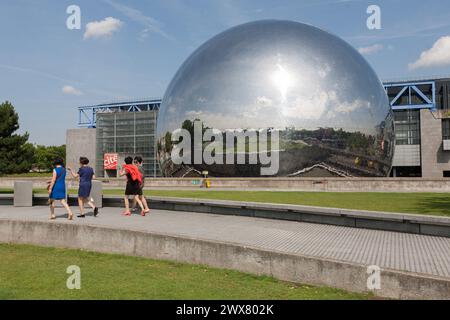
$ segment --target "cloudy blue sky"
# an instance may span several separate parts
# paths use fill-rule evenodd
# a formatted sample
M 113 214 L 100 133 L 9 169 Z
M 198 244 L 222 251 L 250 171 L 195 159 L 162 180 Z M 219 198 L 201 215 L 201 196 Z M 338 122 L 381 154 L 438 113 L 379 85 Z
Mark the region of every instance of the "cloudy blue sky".
M 359 0 L 127 0 L 0 0 L 0 101 L 10 100 L 20 114 L 22 132 L 29 131 L 32 142 L 47 145 L 65 143 L 65 129 L 77 127 L 77 107 L 118 99 L 161 96 L 177 69 L 193 50 L 216 34 L 238 24 L 261 19 L 287 19 L 311 24 L 331 32 L 343 38 L 363 53 L 381 79 L 402 78 L 436 75 L 450 75 L 450 0 Z M 366 25 L 367 7 L 373 3 L 381 8 L 381 30 L 369 30 Z M 81 30 L 67 30 L 67 8 L 70 4 L 81 7 Z

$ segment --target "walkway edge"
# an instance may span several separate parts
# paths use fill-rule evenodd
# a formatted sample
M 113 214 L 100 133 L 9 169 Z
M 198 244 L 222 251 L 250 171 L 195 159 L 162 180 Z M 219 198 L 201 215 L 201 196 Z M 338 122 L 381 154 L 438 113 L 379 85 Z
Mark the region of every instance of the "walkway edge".
M 26 244 L 87 250 L 97 252 L 119 254 L 196 264 L 201 264 L 219 268 L 230 269 L 260 275 L 272 276 L 281 280 L 304 284 L 329 286 L 355 292 L 367 292 L 367 266 L 306 256 L 267 251 L 255 247 L 241 246 L 237 244 L 198 239 L 180 236 L 110 228 L 88 225 L 80 225 L 64 222 L 21 221 L 9 219 L 0 219 L 0 243 Z M 450 279 L 392 270 L 381 270 L 381 289 L 374 292 L 378 296 L 397 299 L 450 299 Z
M 244 216 L 280 220 L 334 225 L 341 226 L 408 233 L 432 236 L 445 237 L 450 237 L 450 218 L 420 215 L 369 211 L 296 205 L 265 203 L 231 201 L 225 200 L 213 200 L 182 198 L 156 197 L 149 197 L 152 208 L 163 210 L 181 211 L 214 214 Z M 111 205 L 114 201 L 114 197 L 110 196 L 104 200 Z M 119 198 L 115 199 L 116 203 Z
M 251 217 L 290 221 L 333 225 L 376 230 L 400 232 L 407 233 L 450 238 L 450 218 L 446 217 L 398 213 L 357 210 L 297 205 L 220 200 L 185 198 L 159 197 L 149 197 L 151 208 L 155 209 L 213 214 Z M 123 201 L 122 196 L 103 196 L 103 207 L 123 207 Z M 46 205 L 47 195 L 33 195 L 33 205 Z M 0 205 L 13 205 L 13 195 L 0 195 Z M 71 205 L 78 205 L 76 197 L 71 195 L 69 199 Z

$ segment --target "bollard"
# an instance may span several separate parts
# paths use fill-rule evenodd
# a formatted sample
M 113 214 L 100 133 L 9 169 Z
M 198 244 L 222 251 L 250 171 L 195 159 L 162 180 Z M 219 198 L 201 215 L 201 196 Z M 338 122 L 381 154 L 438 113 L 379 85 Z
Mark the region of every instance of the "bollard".
M 14 184 L 14 207 L 32 207 L 33 205 L 33 183 L 30 181 L 15 181 Z
M 91 198 L 93 198 L 95 204 L 98 208 L 102 208 L 103 207 L 102 202 L 103 196 L 102 191 L 102 182 L 100 181 L 94 180 L 92 181 Z

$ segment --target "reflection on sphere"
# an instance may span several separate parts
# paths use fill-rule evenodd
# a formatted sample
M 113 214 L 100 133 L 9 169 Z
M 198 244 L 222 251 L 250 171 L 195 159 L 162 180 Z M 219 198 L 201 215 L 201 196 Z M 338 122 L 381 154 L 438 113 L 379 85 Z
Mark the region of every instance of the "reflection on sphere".
M 280 164 L 276 176 L 387 176 L 391 168 L 393 152 L 393 129 L 392 114 L 384 88 L 374 71 L 357 51 L 341 39 L 317 28 L 296 22 L 267 20 L 250 23 L 235 27 L 218 35 L 204 44 L 189 57 L 176 74 L 165 93 L 157 125 L 158 155 L 163 175 L 176 177 L 197 176 L 206 169 L 212 176 L 244 177 L 259 176 L 262 164 L 222 164 L 190 163 L 176 164 L 170 159 L 176 143 L 171 141 L 172 132 L 181 128 L 192 131 L 195 122 L 200 121 L 205 128 L 210 128 L 217 132 L 242 132 L 266 130 L 279 132 L 280 140 L 278 151 Z M 249 155 L 250 146 L 234 152 Z

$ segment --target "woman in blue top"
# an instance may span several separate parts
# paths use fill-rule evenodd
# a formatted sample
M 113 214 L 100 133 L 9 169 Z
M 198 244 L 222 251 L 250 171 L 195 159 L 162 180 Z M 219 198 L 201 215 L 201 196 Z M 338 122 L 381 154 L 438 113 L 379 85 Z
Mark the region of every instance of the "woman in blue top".
M 93 198 L 90 196 L 92 187 L 92 181 L 95 177 L 94 170 L 89 166 L 89 159 L 85 157 L 80 157 L 80 169 L 76 175 L 71 168 L 67 168 L 75 179 L 79 179 L 78 204 L 79 202 L 80 213 L 79 218 L 85 218 L 84 208 L 86 202 L 94 211 L 94 215 L 96 218 L 100 210 L 95 206 Z
M 58 158 L 53 163 L 54 167 L 52 179 L 48 189 L 50 201 L 50 205 L 51 217 L 52 220 L 56 219 L 55 212 L 55 201 L 60 201 L 68 213 L 68 219 L 73 221 L 73 214 L 66 200 L 66 186 L 65 181 L 66 175 L 66 171 L 64 167 L 64 163 L 62 159 Z

